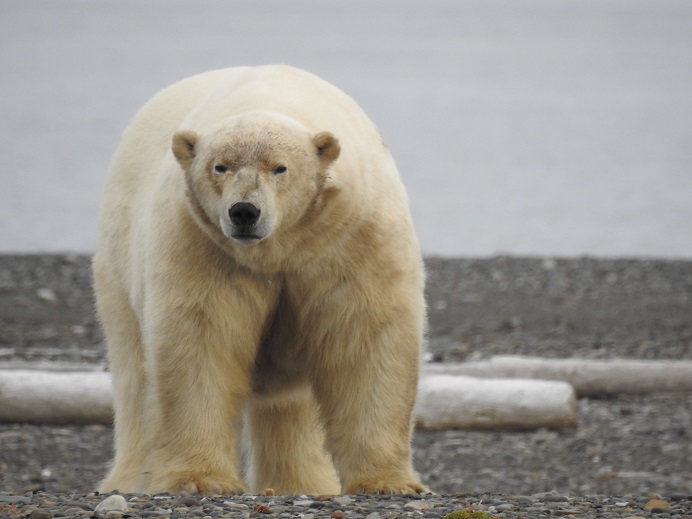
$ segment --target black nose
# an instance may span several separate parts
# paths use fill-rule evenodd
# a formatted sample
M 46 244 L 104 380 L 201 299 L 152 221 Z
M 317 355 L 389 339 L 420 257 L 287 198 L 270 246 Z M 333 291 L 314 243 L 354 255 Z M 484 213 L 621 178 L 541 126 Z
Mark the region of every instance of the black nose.
M 251 203 L 241 202 L 233 205 L 229 210 L 230 219 L 233 224 L 240 227 L 247 227 L 255 224 L 259 218 L 261 210 Z

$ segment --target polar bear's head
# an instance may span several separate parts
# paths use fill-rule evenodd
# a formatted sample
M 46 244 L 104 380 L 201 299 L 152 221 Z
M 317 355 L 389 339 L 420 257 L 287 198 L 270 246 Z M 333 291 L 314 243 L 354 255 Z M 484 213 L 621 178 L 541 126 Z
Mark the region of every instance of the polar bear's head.
M 172 142 L 172 152 L 185 173 L 189 198 L 196 216 L 204 222 L 218 227 L 226 238 L 237 243 L 254 244 L 297 224 L 314 208 L 325 186 L 328 166 L 341 154 L 338 140 L 329 132 L 312 133 L 300 123 L 283 115 L 266 112 L 252 112 L 227 119 L 207 132 L 199 133 L 188 129 L 175 132 Z

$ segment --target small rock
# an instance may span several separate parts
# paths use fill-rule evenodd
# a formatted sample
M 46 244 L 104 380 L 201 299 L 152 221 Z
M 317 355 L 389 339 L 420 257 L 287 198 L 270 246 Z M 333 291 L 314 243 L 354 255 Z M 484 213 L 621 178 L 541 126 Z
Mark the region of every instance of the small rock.
M 405 510 L 423 511 L 427 510 L 431 510 L 434 506 L 430 501 L 424 500 L 415 500 L 407 503 L 404 505 Z
M 293 502 L 294 507 L 295 506 L 304 507 L 308 507 L 314 502 L 311 500 L 297 500 Z
M 31 499 L 27 497 L 21 496 L 0 495 L 0 503 L 15 504 L 31 504 Z
M 670 508 L 670 504 L 667 502 L 660 499 L 654 498 L 649 501 L 644 507 L 645 510 L 653 512 L 655 509 L 666 509 Z
M 334 519 L 343 519 L 346 517 L 346 513 L 342 511 L 336 511 L 331 514 L 331 518 Z
M 123 512 L 127 507 L 127 503 L 124 497 L 116 494 L 109 497 L 105 499 L 100 503 L 95 508 L 94 512 L 97 517 L 105 517 L 109 512 L 114 511 Z
M 333 501 L 339 504 L 344 506 L 353 503 L 354 501 L 353 499 L 347 496 L 338 496 L 333 499 Z
M 377 512 L 373 512 L 368 515 L 367 515 L 365 519 L 380 519 L 380 514 Z
M 229 501 L 225 501 L 224 504 L 227 508 L 235 510 L 248 510 L 249 506 L 245 504 L 241 503 L 237 503 Z
M 54 517 L 53 516 L 49 511 L 40 509 L 34 509 L 29 516 L 29 519 L 51 519 Z
M 540 493 L 532 495 L 531 497 L 538 500 L 545 502 L 565 502 L 570 501 L 568 497 L 557 493 L 557 492 L 552 491 L 550 492 Z
M 48 288 L 39 288 L 36 293 L 37 297 L 44 302 L 53 303 L 57 302 L 57 297 L 55 293 L 52 289 Z
M 68 505 L 61 507 L 60 511 L 62 515 L 67 516 L 75 516 L 79 514 L 77 513 L 84 512 L 84 508 Z
M 174 500 L 173 506 L 180 506 L 193 507 L 202 506 L 199 500 L 191 496 L 182 496 L 175 501 Z
M 270 514 L 273 513 L 272 509 L 268 506 L 264 504 L 260 503 L 256 503 L 253 507 L 254 508 L 252 510 L 256 513 L 266 514 Z

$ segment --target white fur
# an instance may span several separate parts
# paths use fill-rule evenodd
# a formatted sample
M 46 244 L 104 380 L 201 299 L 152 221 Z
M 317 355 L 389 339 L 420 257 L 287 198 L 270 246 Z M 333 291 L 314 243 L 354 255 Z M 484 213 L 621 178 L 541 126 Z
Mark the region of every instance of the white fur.
M 411 414 L 416 392 L 419 355 L 425 319 L 422 261 L 396 166 L 374 125 L 348 96 L 313 75 L 284 65 L 220 70 L 188 78 L 160 92 L 142 108 L 124 134 L 113 162 L 104 197 L 94 269 L 97 306 L 106 333 L 115 391 L 116 454 L 114 465 L 100 490 L 129 492 L 188 491 L 207 493 L 245 491 L 239 464 L 237 422 L 246 407 L 252 454 L 251 486 L 286 493 L 407 492 L 424 490 L 411 466 Z M 256 240 L 237 239 L 228 212 L 237 202 L 253 203 L 260 211 Z M 228 163 L 229 171 L 218 175 L 213 169 L 216 163 Z M 273 174 L 277 163 L 288 167 L 284 175 Z

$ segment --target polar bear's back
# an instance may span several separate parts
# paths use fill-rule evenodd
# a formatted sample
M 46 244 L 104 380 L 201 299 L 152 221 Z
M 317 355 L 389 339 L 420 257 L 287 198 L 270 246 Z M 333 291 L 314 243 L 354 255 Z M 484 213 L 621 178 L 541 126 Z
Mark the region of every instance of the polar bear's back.
M 331 131 L 345 144 L 353 144 L 352 149 L 371 147 L 373 140 L 380 142 L 381 138 L 375 126 L 353 100 L 338 88 L 310 73 L 289 66 L 271 65 L 267 66 L 226 69 L 210 73 L 207 82 L 216 84 L 210 94 L 199 103 L 182 124 L 193 129 L 204 130 L 225 117 L 255 110 L 263 110 L 279 112 L 299 121 L 314 132 Z
M 373 157 L 362 157 L 363 152 L 389 155 L 376 127 L 352 99 L 333 85 L 307 72 L 289 66 L 270 65 L 268 66 L 227 68 L 199 74 L 182 80 L 160 91 L 140 109 L 124 133 L 111 169 L 111 176 L 118 176 L 119 180 L 133 188 L 145 179 L 140 177 L 155 174 L 170 149 L 171 138 L 175 131 L 182 128 L 203 131 L 226 117 L 253 110 L 272 110 L 294 118 L 314 132 L 329 131 L 337 135 L 342 145 L 342 162 L 348 157 L 366 164 Z

